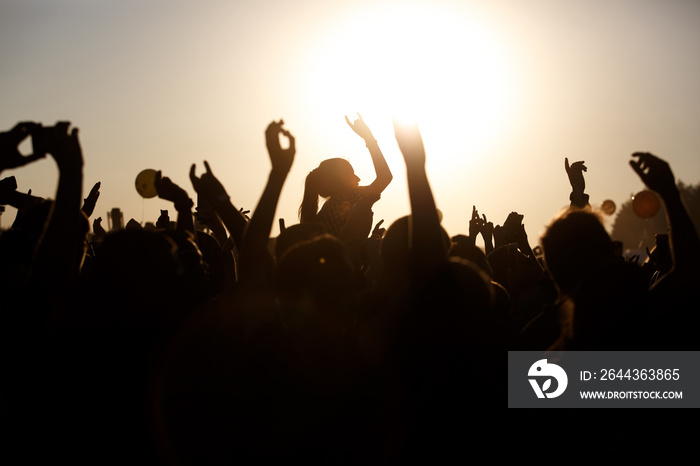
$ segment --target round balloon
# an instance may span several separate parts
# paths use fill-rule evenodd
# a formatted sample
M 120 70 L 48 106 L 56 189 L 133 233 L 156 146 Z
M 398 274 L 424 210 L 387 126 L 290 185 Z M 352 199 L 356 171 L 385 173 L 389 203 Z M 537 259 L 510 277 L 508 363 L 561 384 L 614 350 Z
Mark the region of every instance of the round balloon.
M 135 182 L 135 186 L 137 191 L 142 197 L 147 198 L 152 198 L 157 196 L 157 192 L 154 184 L 155 178 L 157 171 L 153 169 L 145 169 L 137 175 Z
M 648 190 L 642 190 L 633 197 L 632 205 L 634 213 L 639 217 L 643 219 L 651 218 L 659 212 L 660 204 L 658 196 L 654 193 Z
M 611 215 L 615 212 L 616 208 L 616 204 L 612 200 L 608 199 L 601 204 L 601 210 L 607 215 Z

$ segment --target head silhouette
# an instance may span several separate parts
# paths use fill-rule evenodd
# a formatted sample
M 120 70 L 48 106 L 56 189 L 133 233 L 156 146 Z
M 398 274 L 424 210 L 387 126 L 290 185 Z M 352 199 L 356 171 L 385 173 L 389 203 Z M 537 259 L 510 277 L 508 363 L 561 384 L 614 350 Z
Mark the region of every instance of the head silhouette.
M 292 225 L 281 231 L 276 240 L 274 250 L 276 259 L 279 261 L 290 248 L 304 241 L 310 240 L 328 232 L 324 224 L 317 222 L 306 222 Z
M 360 180 L 355 174 L 352 165 L 346 160 L 342 158 L 332 158 L 322 161 L 316 169 L 312 173 L 316 179 L 319 195 L 325 198 L 342 194 L 343 190 L 356 187 Z
M 574 209 L 566 212 L 549 225 L 541 239 L 546 266 L 560 290 L 568 294 L 572 293 L 577 285 L 587 274 L 605 264 L 615 260 L 614 246 L 598 215 L 591 211 Z
M 330 158 L 321 162 L 318 167 L 311 171 L 307 176 L 305 181 L 304 196 L 299 211 L 301 221 L 308 221 L 307 212 L 315 214 L 318 209 L 318 203 L 319 197 L 327 199 L 331 197 L 342 197 L 357 187 L 360 179 L 354 172 L 352 165 L 346 160 L 342 158 Z
M 275 278 L 275 290 L 284 314 L 284 318 L 292 327 L 312 321 L 332 332 L 340 331 L 352 323 L 356 309 L 355 272 L 346 246 L 337 238 L 328 234 L 322 234 L 308 240 L 299 242 L 283 254 L 279 260 Z

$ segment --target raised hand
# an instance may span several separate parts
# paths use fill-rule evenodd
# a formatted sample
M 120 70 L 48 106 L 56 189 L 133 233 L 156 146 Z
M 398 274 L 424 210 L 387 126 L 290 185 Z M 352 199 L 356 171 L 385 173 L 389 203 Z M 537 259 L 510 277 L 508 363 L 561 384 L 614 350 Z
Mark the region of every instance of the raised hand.
M 523 215 L 516 212 L 511 212 L 508 216 L 506 220 L 503 225 L 507 230 L 514 234 L 520 226 L 524 217 Z
M 173 202 L 175 208 L 179 211 L 185 209 L 189 209 L 193 206 L 193 202 L 185 190 L 180 187 L 167 177 L 162 177 L 162 173 L 159 169 L 155 176 L 154 185 L 159 198 Z
M 192 209 L 194 204 L 192 200 L 189 196 L 186 191 L 173 182 L 167 177 L 163 177 L 160 169 L 155 176 L 154 185 L 159 198 L 173 202 L 175 208 L 177 212 L 177 229 L 194 233 L 195 230 Z
M 473 206 L 472 216 L 469 222 L 469 237 L 473 242 L 481 231 L 485 222 L 485 218 L 481 219 L 475 206 Z
M 102 225 L 101 226 L 102 217 L 97 217 L 97 218 L 93 220 L 93 224 L 92 227 L 96 240 L 101 240 L 107 233 L 104 229 Z
M 498 248 L 507 244 L 508 244 L 508 240 L 507 240 L 504 227 L 500 225 L 496 225 L 493 230 L 493 236 L 494 244 L 495 248 Z
M 384 219 L 380 219 L 382 220 L 378 221 L 373 230 L 371 234 L 372 237 L 381 239 L 384 235 L 386 232 L 386 228 L 380 228 L 384 221 Z
M 669 164 L 665 161 L 649 153 L 636 152 L 631 155 L 638 160 L 630 160 L 630 165 L 648 188 L 657 192 L 663 195 L 676 190 L 675 179 Z
M 200 178 L 195 175 L 196 164 L 192 164 L 190 171 L 190 180 L 201 201 L 210 205 L 214 210 L 229 233 L 232 241 L 239 247 L 242 241 L 243 233 L 248 223 L 248 218 L 244 215 L 230 202 L 230 198 L 225 189 L 218 179 L 214 176 L 207 161 L 203 161 L 206 169 Z
M 346 114 L 345 119 L 347 123 L 353 131 L 365 140 L 366 143 L 376 141 L 371 131 L 364 121 L 358 112 L 358 118 L 352 123 Z
M 583 209 L 588 203 L 589 196 L 584 193 L 585 189 L 585 182 L 583 172 L 587 172 L 587 167 L 585 166 L 583 161 L 577 161 L 570 165 L 567 157 L 565 160 L 565 167 L 572 189 L 570 196 L 570 200 L 572 201 L 572 204 Z
M 94 211 L 95 206 L 100 194 L 99 190 L 101 186 L 101 182 L 98 181 L 92 188 L 90 192 L 85 200 L 81 209 L 89 218 Z
M 214 206 L 223 200 L 229 200 L 229 197 L 225 189 L 218 179 L 213 174 L 207 161 L 204 161 L 206 171 L 198 178 L 195 173 L 196 169 L 196 164 L 192 164 L 190 171 L 190 179 L 195 190 L 199 195 L 206 199 Z
M 268 250 L 268 241 L 281 191 L 293 162 L 295 154 L 295 140 L 289 131 L 282 128 L 284 123 L 282 119 L 278 121 L 272 121 L 265 130 L 266 145 L 272 165 L 271 171 L 262 194 L 247 225 L 240 247 L 241 280 L 238 286 L 248 290 L 267 288 L 270 283 L 268 273 L 274 261 Z M 286 136 L 289 144 L 286 149 L 282 148 L 280 141 L 280 135 Z M 243 216 L 241 212 L 236 213 Z
M 58 121 L 53 128 L 43 128 L 43 133 L 47 150 L 53 157 L 61 171 L 82 169 L 83 163 L 82 151 L 78 137 L 78 128 L 74 128 L 69 131 L 70 126 L 70 122 L 66 121 Z
M 10 204 L 12 198 L 16 191 L 17 187 L 16 178 L 13 176 L 11 176 L 0 180 L 0 205 Z
M 493 223 L 487 220 L 485 214 L 482 214 L 483 220 L 483 224 L 481 228 L 481 232 L 485 247 L 485 252 L 486 254 L 490 253 L 493 249 L 494 227 Z
M 493 229 L 493 234 L 496 248 L 511 243 L 517 243 L 518 236 L 520 235 L 521 223 L 524 216 L 515 212 L 511 212 L 502 226 L 498 225 Z
M 290 132 L 282 128 L 284 121 L 280 120 L 277 122 L 273 121 L 268 126 L 265 132 L 267 147 L 271 162 L 273 172 L 288 173 L 291 168 L 295 154 L 295 140 Z M 289 142 L 288 148 L 282 149 L 280 142 L 280 134 L 286 136 Z
M 393 122 L 396 139 L 405 161 L 407 168 L 424 167 L 426 159 L 424 146 L 421 135 L 417 124 L 410 125 L 400 123 L 395 120 Z
M 494 228 L 494 226 L 492 222 L 488 221 L 485 215 L 486 214 L 482 214 L 483 222 L 481 230 L 482 235 L 486 240 L 486 236 L 487 237 L 491 238 L 493 234 Z
M 443 245 L 443 230 L 440 224 L 440 217 L 425 169 L 426 154 L 421 135 L 417 124 L 403 124 L 394 119 L 393 123 L 396 139 L 405 161 L 412 220 L 410 232 L 411 252 L 413 264 L 411 271 L 414 277 L 427 276 L 436 267 L 443 265 L 447 259 L 446 251 Z
M 35 144 L 34 154 L 24 156 L 20 153 L 18 147 L 22 141 L 31 135 L 36 143 L 41 136 L 41 125 L 31 122 L 20 122 L 7 132 L 0 132 L 0 171 L 19 167 L 39 159 L 45 157 L 45 152 L 38 152 Z
M 587 167 L 584 165 L 585 161 L 577 161 L 570 165 L 569 164 L 568 158 L 565 158 L 565 168 L 571 185 L 573 190 L 579 192 L 583 192 L 585 189 L 585 181 L 582 173 L 587 171 Z

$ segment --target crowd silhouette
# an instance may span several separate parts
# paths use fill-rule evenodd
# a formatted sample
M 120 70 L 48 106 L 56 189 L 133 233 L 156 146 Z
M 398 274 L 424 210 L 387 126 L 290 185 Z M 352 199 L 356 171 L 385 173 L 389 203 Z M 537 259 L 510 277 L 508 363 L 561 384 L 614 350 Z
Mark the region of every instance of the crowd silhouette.
M 307 175 L 298 223 L 287 225 L 280 219 L 280 235 L 270 238 L 280 195 L 295 158 L 295 139 L 282 120 L 269 123 L 264 135 L 271 166 L 264 189 L 251 215 L 236 206 L 206 160 L 200 176 L 194 162 L 189 173 L 196 200 L 159 170 L 154 183 L 158 197 L 174 204 L 175 222 L 166 211 L 146 228 L 134 220 L 105 229 L 93 215 L 102 188 L 98 181 L 83 199 L 83 156 L 77 129 L 64 121 L 50 127 L 25 121 L 0 134 L 0 171 L 16 169 L 49 155 L 56 161 L 60 175 L 54 200 L 18 191 L 14 176 L 0 180 L 0 204 L 18 209 L 14 223 L 0 235 L 0 266 L 3 297 L 1 408 L 11 442 L 27 461 L 42 457 L 94 464 L 106 462 L 181 465 L 290 462 L 342 465 L 396 465 L 419 461 L 434 464 L 463 455 L 464 424 L 475 422 L 477 406 L 504 409 L 507 397 L 506 356 L 508 350 L 697 350 L 694 332 L 698 324 L 696 289 L 699 279 L 700 239 L 680 196 L 669 163 L 650 153 L 635 152 L 628 163 L 644 184 L 659 195 L 665 207 L 669 230 L 657 233 L 657 244 L 644 261 L 625 259 L 585 192 L 584 161 L 564 164 L 572 189 L 569 205 L 554 217 L 533 250 L 520 212 L 514 212 L 496 226 L 473 206 L 467 234 L 450 234 L 443 228 L 425 168 L 427 156 L 418 126 L 394 123 L 395 137 L 405 162 L 410 212 L 382 228 L 383 218 L 375 224 L 372 209 L 393 176 L 369 127 L 360 116 L 348 126 L 367 143 L 377 178 L 365 187 L 344 158 L 326 159 Z M 34 153 L 22 156 L 17 146 L 30 137 Z

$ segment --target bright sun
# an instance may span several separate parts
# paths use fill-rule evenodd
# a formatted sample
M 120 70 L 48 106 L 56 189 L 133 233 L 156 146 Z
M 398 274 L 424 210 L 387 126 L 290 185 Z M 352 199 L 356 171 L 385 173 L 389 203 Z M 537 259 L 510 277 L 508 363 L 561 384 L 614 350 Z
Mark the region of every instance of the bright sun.
M 502 130 L 502 124 L 511 110 L 514 93 L 514 82 L 504 49 L 484 25 L 456 10 L 428 3 L 414 3 L 400 2 L 371 7 L 329 25 L 317 48 L 313 52 L 306 70 L 310 101 L 315 111 L 330 114 L 361 112 L 366 119 L 389 121 L 394 117 L 410 117 L 418 121 L 424 136 L 429 133 L 458 135 L 471 141 L 472 148 L 481 147 Z

